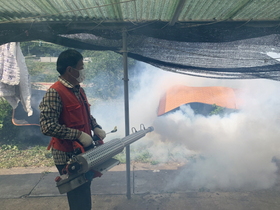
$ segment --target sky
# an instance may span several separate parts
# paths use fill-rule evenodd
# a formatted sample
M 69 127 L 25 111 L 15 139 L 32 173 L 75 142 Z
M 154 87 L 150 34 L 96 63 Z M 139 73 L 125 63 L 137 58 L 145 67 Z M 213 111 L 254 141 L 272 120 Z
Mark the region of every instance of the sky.
M 279 125 L 280 121 L 280 99 L 278 95 L 280 91 L 280 83 L 276 81 L 260 79 L 246 80 L 222 80 L 193 77 L 162 70 L 143 63 L 138 63 L 137 67 L 138 76 L 130 79 L 129 84 L 133 85 L 136 81 L 140 87 L 130 92 L 129 99 L 129 110 L 130 128 L 135 127 L 137 131 L 142 123 L 146 127 L 153 126 L 155 130 L 133 144 L 131 148 L 135 151 L 148 151 L 151 155 L 151 159 L 159 164 L 170 163 L 183 163 L 175 178 L 166 184 L 165 191 L 171 191 L 183 186 L 187 189 L 232 190 L 245 190 L 266 189 L 272 187 L 277 182 L 277 167 L 274 160 L 280 159 Z M 219 86 L 237 88 L 242 91 L 240 96 L 244 102 L 239 112 L 232 113 L 222 117 L 215 115 L 207 117 L 194 114 L 193 110 L 187 105 L 183 105 L 175 112 L 158 117 L 157 112 L 160 99 L 167 89 L 177 84 L 196 87 Z M 93 106 L 92 114 L 107 133 L 117 126 L 119 131 L 107 135 L 105 142 L 117 137 L 125 137 L 124 109 L 123 96 L 117 99 L 106 103 L 101 101 Z M 138 154 L 132 152 L 131 159 L 135 158 Z

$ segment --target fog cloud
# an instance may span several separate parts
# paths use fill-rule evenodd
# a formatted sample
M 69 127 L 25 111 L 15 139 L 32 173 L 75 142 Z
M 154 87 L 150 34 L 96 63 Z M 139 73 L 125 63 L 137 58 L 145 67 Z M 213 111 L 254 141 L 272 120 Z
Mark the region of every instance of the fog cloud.
M 182 162 L 186 164 L 178 172 L 178 176 L 165 186 L 167 191 L 173 190 L 180 186 L 185 186 L 190 189 L 238 189 L 242 190 L 255 189 L 265 189 L 275 185 L 277 165 L 272 161 L 273 157 L 280 157 L 279 125 L 280 121 L 280 96 L 279 98 L 280 82 L 259 79 L 253 80 L 221 80 L 192 77 L 165 71 L 140 63 L 138 67 L 141 74 L 129 83 L 139 82 L 139 88 L 135 91 L 130 93 L 130 126 L 139 129 L 139 125 L 154 126 L 155 131 L 133 144 L 133 148 L 144 149 L 152 155 L 152 159 L 158 163 L 173 162 Z M 237 88 L 242 91 L 240 96 L 243 100 L 243 104 L 239 112 L 229 114 L 222 117 L 215 115 L 207 117 L 200 115 L 195 115 L 193 110 L 187 105 L 183 105 L 177 111 L 158 117 L 157 112 L 160 98 L 168 88 L 178 84 L 189 86 L 221 86 Z M 115 134 L 108 134 L 107 139 L 124 136 L 124 111 L 123 98 L 111 102 L 100 103 L 94 107 L 93 114 L 104 129 L 108 131 L 117 125 L 119 131 Z

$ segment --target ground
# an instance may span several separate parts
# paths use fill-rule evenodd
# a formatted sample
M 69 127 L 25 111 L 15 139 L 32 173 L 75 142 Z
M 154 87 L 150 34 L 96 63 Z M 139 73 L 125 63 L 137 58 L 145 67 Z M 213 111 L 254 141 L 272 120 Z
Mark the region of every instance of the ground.
M 215 210 L 219 209 L 226 210 L 262 210 L 266 209 L 273 210 L 280 209 L 280 185 L 278 184 L 270 189 L 254 191 L 184 191 L 180 190 L 168 193 L 162 191 L 161 186 L 165 180 L 169 179 L 176 171 L 180 166 L 176 165 L 156 166 L 152 166 L 148 164 L 140 164 L 136 165 L 132 165 L 132 194 L 129 200 L 126 195 L 125 178 L 125 165 L 119 165 L 112 170 L 104 174 L 104 178 L 100 178 L 93 184 L 92 197 L 93 209 L 112 210 L 180 210 L 190 209 Z M 57 190 L 53 185 L 53 179 L 56 175 L 56 171 L 54 167 L 48 168 L 31 168 L 22 168 L 0 169 L 0 200 L 1 210 L 33 210 L 31 209 L 42 210 L 48 209 L 57 210 L 68 209 L 66 194 L 60 195 Z

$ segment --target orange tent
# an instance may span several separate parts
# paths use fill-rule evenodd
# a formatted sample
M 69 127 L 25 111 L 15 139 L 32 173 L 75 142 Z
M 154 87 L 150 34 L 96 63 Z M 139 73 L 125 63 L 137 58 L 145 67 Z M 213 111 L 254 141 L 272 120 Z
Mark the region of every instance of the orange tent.
M 178 86 L 174 86 L 168 90 L 166 92 L 160 101 L 158 111 L 158 116 L 162 115 L 168 112 L 177 108 L 182 105 L 192 103 L 201 103 L 205 104 L 214 105 L 231 109 L 238 109 L 240 106 L 240 99 L 238 99 L 236 94 L 237 90 L 232 88 L 215 86 L 211 87 L 192 87 L 180 85 L 176 85 Z

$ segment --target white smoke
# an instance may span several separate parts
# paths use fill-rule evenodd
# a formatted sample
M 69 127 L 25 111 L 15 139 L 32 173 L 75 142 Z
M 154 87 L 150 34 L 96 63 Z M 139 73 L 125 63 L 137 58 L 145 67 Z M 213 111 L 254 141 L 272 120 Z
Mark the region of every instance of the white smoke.
M 158 163 L 173 162 L 182 162 L 186 164 L 171 182 L 167 183 L 166 190 L 173 190 L 180 186 L 185 186 L 190 189 L 250 189 L 265 189 L 275 185 L 277 165 L 272 161 L 273 157 L 280 157 L 279 125 L 280 121 L 280 99 L 278 95 L 280 91 L 280 82 L 265 80 L 218 80 L 192 77 L 160 70 L 148 65 L 140 64 L 139 69 L 142 73 L 138 78 L 140 82 L 140 89 L 130 95 L 130 125 L 138 129 L 140 124 L 147 126 L 154 126 L 155 131 L 133 144 L 133 148 L 144 149 L 151 155 L 153 160 Z M 188 105 L 181 106 L 178 111 L 158 117 L 157 112 L 160 98 L 167 89 L 178 84 L 189 86 L 223 86 L 241 89 L 244 103 L 242 109 L 238 112 L 222 117 L 215 115 L 208 117 L 195 114 Z M 110 130 L 116 124 L 119 129 L 118 134 L 110 134 L 109 139 L 119 136 L 124 136 L 124 111 L 123 98 L 110 104 L 102 104 L 102 106 L 95 106 L 94 115 L 100 124 L 105 126 L 106 130 Z

